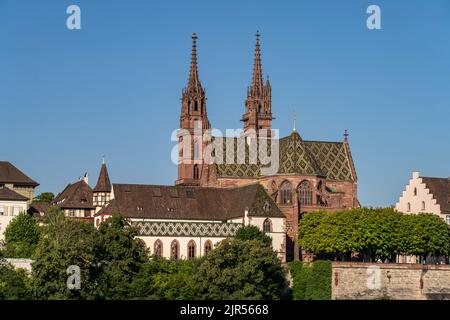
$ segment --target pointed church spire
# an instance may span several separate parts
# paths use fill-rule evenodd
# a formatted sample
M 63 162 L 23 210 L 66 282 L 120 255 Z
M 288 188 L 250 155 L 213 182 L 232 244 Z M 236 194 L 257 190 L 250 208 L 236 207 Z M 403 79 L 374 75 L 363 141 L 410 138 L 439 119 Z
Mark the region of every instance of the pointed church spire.
M 262 129 L 267 130 L 271 128 L 271 120 L 273 119 L 271 109 L 271 86 L 268 77 L 265 85 L 264 85 L 261 59 L 260 36 L 259 30 L 256 35 L 256 41 L 254 57 L 252 81 L 247 91 L 247 98 L 245 102 L 246 111 L 241 120 L 244 122 L 244 131 L 253 130 L 258 131 Z
M 196 42 L 198 38 L 196 34 L 197 33 L 193 33 L 192 38 L 193 44 L 192 42 L 192 47 L 191 60 L 189 76 L 188 85 L 186 89 L 188 90 L 192 90 L 198 92 L 202 90 L 201 84 L 199 79 L 197 61 L 197 47 Z
M 111 185 L 107 168 L 105 162 L 103 157 L 103 159 L 102 164 L 98 180 L 96 185 L 93 191 L 96 192 L 111 192 Z
M 261 96 L 261 95 L 263 91 L 263 85 L 262 66 L 261 61 L 260 40 L 260 36 L 259 31 L 257 31 L 256 36 L 255 54 L 254 58 L 253 75 L 251 87 L 251 90 L 254 96 Z

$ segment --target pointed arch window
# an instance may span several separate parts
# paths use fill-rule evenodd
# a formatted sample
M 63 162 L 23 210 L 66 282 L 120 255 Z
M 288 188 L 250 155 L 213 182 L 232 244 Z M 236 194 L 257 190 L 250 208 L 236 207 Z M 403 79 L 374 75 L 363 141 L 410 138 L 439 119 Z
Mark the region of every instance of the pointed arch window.
M 288 181 L 284 181 L 281 186 L 280 189 L 280 196 L 281 204 L 291 204 L 292 202 L 292 189 L 291 185 Z
M 195 164 L 193 170 L 193 178 L 195 179 L 199 179 L 199 171 L 198 164 Z
M 263 230 L 265 233 L 269 233 L 272 232 L 272 223 L 270 219 L 268 218 L 264 220 L 263 225 Z
M 426 207 L 425 201 L 422 201 L 422 211 L 425 211 Z
M 414 196 L 417 196 L 417 188 L 414 188 Z
M 196 245 L 194 240 L 190 240 L 187 247 L 188 251 L 188 259 L 194 259 L 196 256 Z
M 300 183 L 298 190 L 300 202 L 301 205 L 305 205 L 308 206 L 312 205 L 312 199 L 313 195 L 311 183 L 309 181 L 305 180 Z
M 171 252 L 170 257 L 175 260 L 179 259 L 179 244 L 177 240 L 173 240 L 171 244 Z
M 411 210 L 411 205 L 408 201 L 407 206 L 407 212 L 410 212 Z
M 161 240 L 160 241 L 159 239 L 155 241 L 154 246 L 154 252 L 155 256 L 160 257 L 162 257 L 163 244 Z
M 195 100 L 194 105 L 194 111 L 198 111 L 198 102 L 199 101 Z
M 212 247 L 212 242 L 209 240 L 208 239 L 205 243 L 204 248 L 204 254 L 206 255 L 211 251 L 213 246 Z

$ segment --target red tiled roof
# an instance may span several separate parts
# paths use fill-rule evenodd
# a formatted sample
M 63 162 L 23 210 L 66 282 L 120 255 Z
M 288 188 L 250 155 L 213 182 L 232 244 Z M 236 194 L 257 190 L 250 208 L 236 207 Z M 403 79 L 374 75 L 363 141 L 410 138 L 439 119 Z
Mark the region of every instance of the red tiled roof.
M 233 218 L 243 217 L 245 210 L 249 211 L 248 216 L 275 217 L 284 217 L 284 215 L 270 197 L 261 185 L 255 184 L 243 187 L 226 189 L 220 188 L 206 188 L 179 186 L 113 184 L 114 199 L 111 203 L 99 211 L 96 215 L 119 213 L 125 217 L 130 218 L 197 220 L 218 220 L 222 221 Z M 266 203 L 270 204 L 268 208 L 264 209 Z
M 26 197 L 21 195 L 14 191 L 6 187 L 2 187 L 4 188 L 0 188 L 0 200 L 9 201 L 27 201 L 30 199 Z
M 103 163 L 101 168 L 98 180 L 96 185 L 93 191 L 96 192 L 111 192 L 111 185 L 107 169 L 106 164 Z
M 91 188 L 83 179 L 75 183 L 70 184 L 55 198 L 53 204 L 56 205 L 62 209 L 94 209 L 93 202 L 93 193 Z
M 17 168 L 9 162 L 5 161 L 0 161 L 0 183 L 2 184 L 6 183 L 10 183 L 31 186 L 36 188 L 39 184 L 27 176 Z
M 442 213 L 450 213 L 450 178 L 441 178 L 425 177 L 421 177 L 423 181 L 426 185 L 433 197 L 437 202 L 440 206 Z

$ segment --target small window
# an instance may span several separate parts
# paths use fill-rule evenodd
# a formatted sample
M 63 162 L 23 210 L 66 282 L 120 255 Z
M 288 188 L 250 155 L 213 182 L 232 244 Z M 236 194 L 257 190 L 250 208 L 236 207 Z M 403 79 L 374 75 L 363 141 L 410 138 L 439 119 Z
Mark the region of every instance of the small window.
M 205 246 L 204 251 L 205 255 L 209 253 L 212 249 L 212 244 L 210 240 L 208 240 L 205 242 Z
M 407 212 L 410 212 L 411 210 L 411 205 L 408 201 L 407 206 Z
M 422 211 L 425 211 L 426 207 L 425 201 L 422 201 Z
M 161 241 L 161 239 L 160 241 L 159 239 L 155 241 L 154 246 L 154 252 L 155 256 L 160 257 L 162 257 L 162 253 L 163 245 Z
M 192 239 L 190 242 L 189 240 L 188 247 L 188 259 L 194 259 L 196 256 L 196 246 L 194 241 Z
M 195 164 L 193 170 L 193 178 L 195 179 L 199 179 L 199 171 L 198 164 Z
M 161 189 L 157 187 L 156 187 L 154 188 L 153 189 L 153 196 L 156 197 L 161 197 Z
M 194 198 L 194 191 L 192 189 L 188 189 L 187 188 L 186 193 L 187 198 L 192 199 Z
M 272 224 L 270 219 L 266 219 L 263 224 L 263 230 L 265 233 L 269 233 L 272 232 Z
M 177 260 L 178 258 L 179 260 L 179 245 L 177 240 L 173 240 L 171 244 L 171 259 Z
M 264 204 L 263 209 L 265 212 L 269 212 L 271 208 L 271 207 L 268 201 L 267 200 Z
M 417 188 L 414 188 L 414 196 L 417 196 Z
M 170 197 L 178 198 L 179 197 L 178 194 L 178 190 L 175 188 L 169 188 L 169 191 Z

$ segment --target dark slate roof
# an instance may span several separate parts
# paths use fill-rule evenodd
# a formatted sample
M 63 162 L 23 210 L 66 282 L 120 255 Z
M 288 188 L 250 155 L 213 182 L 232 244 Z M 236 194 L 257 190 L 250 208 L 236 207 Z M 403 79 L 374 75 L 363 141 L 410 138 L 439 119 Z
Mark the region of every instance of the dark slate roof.
M 5 161 L 0 161 L 0 183 L 2 184 L 6 183 L 10 183 L 31 186 L 36 188 L 39 184 L 27 176 L 17 168 L 9 162 Z
M 9 201 L 28 201 L 29 199 L 27 197 L 23 196 L 12 190 L 6 187 L 2 187 L 4 188 L 0 188 L 0 200 Z
M 108 205 L 99 211 L 96 215 L 119 213 L 125 217 L 132 218 L 194 220 L 216 220 L 223 221 L 233 218 L 243 217 L 245 210 L 249 210 L 249 216 L 272 217 L 285 217 L 280 210 L 261 185 L 255 184 L 243 187 L 226 189 L 220 188 L 208 188 L 177 186 L 113 184 L 114 200 Z M 264 211 L 265 203 L 269 204 Z
M 96 185 L 93 191 L 96 192 L 111 192 L 111 185 L 109 177 L 107 168 L 105 163 L 103 163 L 100 172 L 98 180 Z
M 352 160 L 348 143 L 342 142 L 308 141 L 304 141 L 295 130 L 292 134 L 279 140 L 279 155 L 280 163 L 278 174 L 291 174 L 314 175 L 322 176 L 332 180 L 355 181 L 357 180 L 355 168 Z M 245 163 L 241 164 L 237 164 L 237 138 L 223 138 L 223 164 L 216 164 L 217 172 L 219 177 L 246 178 L 256 178 L 261 175 L 261 165 L 259 162 L 255 164 L 250 164 L 249 159 L 250 147 L 245 143 Z M 226 164 L 226 151 L 227 139 L 233 140 L 235 164 Z M 268 150 L 271 150 L 269 145 Z
M 433 197 L 437 202 L 440 206 L 442 213 L 450 213 L 450 178 L 441 178 L 425 177 L 421 177 L 423 181 L 426 185 Z
M 91 188 L 83 179 L 75 183 L 70 184 L 59 194 L 55 197 L 53 204 L 56 205 L 62 209 L 94 209 L 93 202 L 93 192 Z

